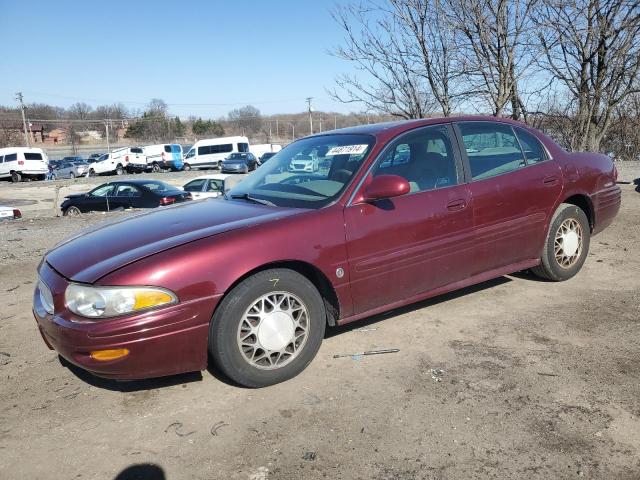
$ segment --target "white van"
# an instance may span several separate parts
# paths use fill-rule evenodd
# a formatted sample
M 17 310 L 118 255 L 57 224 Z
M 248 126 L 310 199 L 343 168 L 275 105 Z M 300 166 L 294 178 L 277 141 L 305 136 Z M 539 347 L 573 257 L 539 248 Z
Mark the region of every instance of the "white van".
M 183 155 L 182 146 L 178 144 L 157 144 L 157 145 L 144 146 L 144 152 L 146 156 L 148 169 L 154 172 L 157 172 L 168 169 L 176 171 L 182 170 L 183 166 Z
M 0 178 L 6 178 L 10 177 L 14 183 L 19 182 L 24 178 L 30 178 L 44 180 L 48 172 L 48 159 L 46 154 L 41 148 L 13 147 L 0 149 Z
M 184 158 L 184 170 L 189 170 L 192 168 L 219 168 L 222 161 L 232 153 L 249 153 L 249 142 L 247 137 L 240 136 L 234 137 L 225 137 L 213 139 L 206 139 L 196 142 L 187 153 Z

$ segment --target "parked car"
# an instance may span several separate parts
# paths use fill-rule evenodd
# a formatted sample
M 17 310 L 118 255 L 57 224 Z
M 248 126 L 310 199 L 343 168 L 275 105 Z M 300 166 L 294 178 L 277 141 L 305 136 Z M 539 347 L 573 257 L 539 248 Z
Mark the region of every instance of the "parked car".
M 261 165 L 265 163 L 271 158 L 276 155 L 277 152 L 265 152 L 259 159 L 259 161 Z
M 67 162 L 73 163 L 78 162 L 84 162 L 87 160 L 80 156 L 65 156 L 67 157 L 63 157 L 61 160 L 62 163 Z
M 88 159 L 89 167 L 89 175 L 91 176 L 107 174 L 112 174 L 121 175 L 125 173 L 124 165 L 121 163 L 123 159 L 117 162 L 112 153 L 106 153 L 96 159 Z
M 0 221 L 4 220 L 8 220 L 19 219 L 22 217 L 21 211 L 19 209 L 0 205 Z
M 220 168 L 221 172 L 242 173 L 247 173 L 254 170 L 258 167 L 258 162 L 255 156 L 251 153 L 233 153 L 221 162 Z
M 44 180 L 48 172 L 48 159 L 46 154 L 41 148 L 13 147 L 0 148 L 0 179 L 5 178 L 9 178 L 15 183 L 19 182 L 24 178 L 29 179 Z
M 248 153 L 250 148 L 248 138 L 243 136 L 227 137 L 209 139 L 204 139 L 196 142 L 184 156 L 184 169 L 189 170 L 193 168 L 219 168 L 222 161 L 232 153 Z
M 620 207 L 621 190 L 616 183 L 617 171 L 609 157 L 594 153 L 569 153 L 538 131 L 518 122 L 490 117 L 457 117 L 360 126 L 300 139 L 286 146 L 277 156 L 229 191 L 221 201 L 192 202 L 145 215 L 133 216 L 73 238 L 47 253 L 38 270 L 39 278 L 34 297 L 34 314 L 45 342 L 70 362 L 103 377 L 137 379 L 205 369 L 209 358 L 235 383 L 257 388 L 286 380 L 300 373 L 317 354 L 327 326 L 344 324 L 500 276 L 527 269 L 548 280 L 563 281 L 577 274 L 588 257 L 590 239 L 611 224 Z M 301 152 L 315 152 L 331 160 L 330 168 L 314 173 L 289 172 L 288 167 Z
M 319 160 L 316 156 L 312 156 L 310 152 L 302 152 L 295 156 L 289 164 L 288 168 L 290 172 L 294 172 L 311 173 L 319 171 Z
M 159 144 L 144 147 L 144 151 L 147 159 L 148 168 L 154 172 L 159 172 L 163 170 L 169 170 L 178 171 L 183 169 L 183 153 L 181 145 L 177 144 Z
M 73 163 L 69 161 L 61 161 L 63 162 L 55 166 L 53 171 L 53 175 L 56 179 L 67 178 L 73 179 L 87 174 L 89 172 L 90 164 L 86 161 L 82 163 L 78 162 Z
M 115 149 L 111 152 L 111 156 L 114 162 L 124 167 L 124 170 L 130 173 L 137 173 L 147 171 L 147 159 L 141 147 L 124 147 L 122 148 Z M 116 171 L 116 174 L 121 174 Z
M 226 179 L 231 175 L 219 174 L 212 174 L 198 177 L 190 181 L 183 186 L 184 190 L 191 193 L 193 199 L 210 198 L 216 198 L 222 196 L 227 189 L 226 186 Z
M 87 193 L 73 194 L 66 197 L 61 206 L 63 216 L 72 216 L 91 211 L 107 211 L 132 208 L 153 208 L 191 200 L 191 194 L 171 185 L 155 180 L 130 180 L 110 182 L 99 186 Z

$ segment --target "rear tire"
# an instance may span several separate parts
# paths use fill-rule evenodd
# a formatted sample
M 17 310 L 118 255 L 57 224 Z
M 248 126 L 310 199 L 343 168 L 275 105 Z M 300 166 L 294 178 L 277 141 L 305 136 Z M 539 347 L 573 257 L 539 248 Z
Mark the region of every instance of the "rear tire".
M 241 385 L 252 388 L 268 386 L 288 380 L 303 371 L 315 356 L 323 340 L 326 323 L 326 315 L 323 301 L 317 289 L 307 278 L 296 272 L 288 269 L 272 269 L 259 272 L 238 284 L 226 295 L 214 313 L 209 332 L 209 351 L 216 366 L 231 379 Z
M 73 180 L 74 178 L 75 180 L 75 174 L 72 172 L 70 172 L 69 178 Z
M 580 271 L 587 257 L 590 243 L 590 226 L 589 221 L 584 211 L 575 205 L 563 203 L 558 207 L 551 220 L 548 234 L 543 249 L 539 265 L 531 269 L 536 276 L 550 281 L 562 281 L 570 279 Z
M 96 174 L 94 169 L 90 169 L 87 175 L 89 176 L 87 177 L 92 177 L 96 176 Z
M 152 166 L 152 172 L 155 173 L 159 173 L 161 170 L 160 166 L 156 163 L 154 162 Z
M 12 183 L 17 183 L 21 182 L 22 178 L 21 174 L 17 172 L 13 172 L 12 171 L 11 176 Z
M 122 166 L 123 165 L 117 165 L 115 172 L 117 176 L 118 175 L 119 176 L 124 174 L 124 170 Z
M 186 171 L 191 171 L 191 168 L 190 164 L 186 163 L 183 166 L 183 170 Z

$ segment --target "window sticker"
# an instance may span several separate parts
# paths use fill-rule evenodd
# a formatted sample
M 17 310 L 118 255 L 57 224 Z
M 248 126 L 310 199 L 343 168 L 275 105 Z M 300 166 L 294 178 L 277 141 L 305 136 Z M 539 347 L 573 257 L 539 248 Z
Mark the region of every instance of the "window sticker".
M 337 146 L 332 148 L 327 152 L 326 156 L 336 155 L 351 154 L 360 154 L 364 153 L 368 146 L 367 144 L 362 144 L 358 145 L 353 145 Z

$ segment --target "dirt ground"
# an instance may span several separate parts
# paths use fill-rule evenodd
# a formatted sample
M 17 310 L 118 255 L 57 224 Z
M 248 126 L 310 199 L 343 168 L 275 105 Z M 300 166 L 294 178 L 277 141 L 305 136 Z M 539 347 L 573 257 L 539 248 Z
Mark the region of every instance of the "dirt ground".
M 75 218 L 29 218 L 0 225 L 0 479 L 110 479 L 117 478 L 182 479 L 457 479 L 480 478 L 505 479 L 640 479 L 640 194 L 626 184 L 620 215 L 612 226 L 593 239 L 590 256 L 578 277 L 561 284 L 542 282 L 524 273 L 506 277 L 338 329 L 330 330 L 315 360 L 305 372 L 289 382 L 255 391 L 230 385 L 214 371 L 132 383 L 119 383 L 97 379 L 61 364 L 56 354 L 45 347 L 30 311 L 37 265 L 44 251 L 80 228 L 105 219 L 105 215 L 93 214 Z M 333 359 L 333 355 L 377 348 L 400 348 L 399 354 Z

